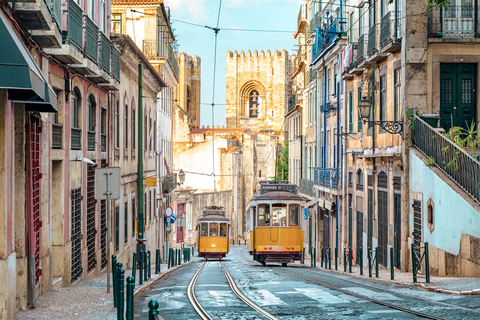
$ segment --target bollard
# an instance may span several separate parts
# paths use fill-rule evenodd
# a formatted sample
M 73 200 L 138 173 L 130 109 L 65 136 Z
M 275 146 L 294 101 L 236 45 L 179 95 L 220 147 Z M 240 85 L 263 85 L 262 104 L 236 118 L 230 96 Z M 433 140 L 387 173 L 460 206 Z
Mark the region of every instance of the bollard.
M 393 251 L 393 247 L 391 247 L 390 250 L 390 257 L 391 273 L 391 280 L 394 280 L 394 260 Z
M 344 272 L 348 271 L 347 270 L 347 258 L 346 247 L 344 247 Z
M 181 260 L 182 256 L 182 250 L 180 249 L 178 249 L 178 265 L 181 265 L 182 264 Z
M 368 275 L 371 279 L 372 275 L 372 250 L 369 246 L 368 248 Z
M 335 270 L 338 270 L 338 266 L 337 262 L 338 256 L 338 249 L 339 248 L 335 247 L 335 254 L 334 252 L 335 256 Z
M 147 271 L 148 266 L 147 255 L 147 251 L 145 251 L 144 254 L 143 261 L 144 265 L 143 267 L 144 271 L 143 269 L 144 277 L 144 281 L 147 282 L 148 270 Z
M 349 253 L 348 257 L 349 267 L 349 273 L 352 273 L 352 252 L 353 252 L 351 247 L 349 247 Z
M 329 270 L 331 270 L 331 247 L 329 247 L 328 250 L 328 258 L 329 266 Z
M 167 254 L 168 254 L 167 257 L 167 268 L 170 269 L 171 265 L 171 259 L 170 254 L 171 254 L 170 250 L 172 249 L 168 249 Z
M 244 239 L 244 245 L 246 245 L 246 239 Z
M 116 283 L 116 291 L 114 301 L 116 308 L 119 308 L 120 302 L 120 284 L 119 286 L 120 279 L 120 275 L 119 273 L 123 266 L 121 262 L 117 262 L 116 271 L 116 279 L 114 280 Z
M 159 308 L 159 303 L 155 300 L 151 300 L 148 304 L 149 309 L 148 318 L 150 320 L 156 320 L 159 315 L 158 306 Z
M 302 251 L 302 258 L 301 263 L 304 264 L 305 252 L 305 248 L 303 248 Z
M 142 250 L 141 252 L 140 250 L 138 259 L 139 261 L 139 285 L 142 285 L 143 281 L 143 277 L 142 273 L 143 267 L 143 259 L 144 255 Z
M 313 248 L 311 247 L 309 247 L 309 251 L 311 259 L 311 267 L 313 267 Z
M 112 255 L 112 269 L 113 287 L 113 291 L 114 307 L 116 307 L 116 269 L 117 265 L 116 258 L 116 254 Z
M 151 278 L 151 252 L 152 251 L 148 250 L 148 278 Z
M 416 261 L 414 249 L 414 243 L 411 244 L 412 260 L 412 264 L 413 278 L 413 282 L 415 283 L 417 282 L 416 273 Z
M 325 248 L 323 247 L 322 246 L 321 257 L 321 268 L 323 268 L 324 264 L 324 252 Z
M 360 275 L 363 275 L 363 250 L 361 246 L 359 249 L 360 268 Z
M 175 266 L 175 251 L 172 247 L 171 249 L 171 265 L 174 266 Z
M 133 277 L 129 275 L 126 280 L 126 320 L 133 320 L 134 318 L 134 293 L 135 281 Z
M 137 257 L 137 253 L 135 252 L 134 251 L 133 255 L 132 270 L 132 274 L 133 282 L 135 285 L 136 271 Z
M 314 256 L 313 262 L 313 266 L 316 267 L 316 247 L 314 247 L 313 250 L 313 258 Z
M 425 242 L 425 263 L 426 279 L 426 283 L 430 283 L 430 279 L 429 264 L 429 257 L 428 246 L 428 242 Z
M 238 239 L 238 244 L 240 247 L 240 239 Z
M 378 247 L 376 247 L 375 250 L 375 270 L 376 276 L 378 279 L 379 275 L 379 270 L 378 253 Z
M 117 320 L 122 319 L 124 319 L 124 275 L 125 271 L 123 268 L 119 268 L 119 275 L 118 288 L 119 286 L 117 304 L 118 304 L 117 309 Z
M 155 273 L 157 274 L 161 272 L 160 267 L 161 267 L 160 254 L 160 249 L 157 249 L 156 252 L 155 262 L 156 264 Z

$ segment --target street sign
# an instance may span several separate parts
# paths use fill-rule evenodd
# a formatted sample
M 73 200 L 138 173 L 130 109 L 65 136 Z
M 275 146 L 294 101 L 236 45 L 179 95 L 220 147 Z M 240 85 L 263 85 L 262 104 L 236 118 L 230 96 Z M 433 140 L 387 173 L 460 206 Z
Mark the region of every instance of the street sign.
M 304 208 L 304 220 L 308 220 L 308 208 Z
M 121 171 L 120 167 L 109 167 L 105 168 L 95 168 L 94 191 L 94 198 L 97 200 L 102 200 L 106 199 L 107 185 L 107 173 L 109 173 L 110 179 L 110 188 L 109 192 L 111 193 L 109 197 L 111 199 L 120 199 L 120 179 Z
M 172 222 L 173 224 L 176 219 L 177 217 L 177 214 L 174 212 L 172 216 L 171 217 L 171 221 L 173 218 L 173 222 Z
M 156 187 L 156 177 L 148 177 L 144 179 L 145 181 L 145 186 L 148 187 Z
M 165 208 L 165 216 L 168 218 L 172 217 L 172 216 L 174 213 L 172 207 L 169 206 Z

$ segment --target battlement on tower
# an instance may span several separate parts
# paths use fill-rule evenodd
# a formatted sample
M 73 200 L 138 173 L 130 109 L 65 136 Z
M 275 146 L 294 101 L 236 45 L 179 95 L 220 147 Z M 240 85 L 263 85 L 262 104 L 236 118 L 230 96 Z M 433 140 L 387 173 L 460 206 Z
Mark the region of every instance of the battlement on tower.
M 249 49 L 246 53 L 242 50 L 240 53 L 235 50 L 236 51 L 227 51 L 227 61 L 228 59 L 247 58 L 256 58 L 254 57 L 262 58 L 279 59 L 284 59 L 289 56 L 287 50 L 284 49 L 280 51 L 275 49 L 273 53 L 269 50 L 266 51 L 262 50 L 259 52 L 256 50 L 253 51 L 253 54 Z

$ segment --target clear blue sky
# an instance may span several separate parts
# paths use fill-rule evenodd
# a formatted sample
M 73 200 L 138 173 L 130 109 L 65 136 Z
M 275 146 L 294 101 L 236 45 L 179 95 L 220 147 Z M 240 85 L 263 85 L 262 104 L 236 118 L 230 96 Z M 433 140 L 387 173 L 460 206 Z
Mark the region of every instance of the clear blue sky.
M 217 46 L 215 93 L 214 100 L 216 105 L 214 121 L 216 125 L 225 125 L 226 105 L 226 55 L 227 51 L 268 50 L 272 51 L 285 49 L 290 53 L 294 52 L 296 41 L 293 37 L 296 30 L 298 13 L 303 0 L 222 0 L 219 23 L 220 32 L 218 33 Z M 170 7 L 172 23 L 179 45 L 179 52 L 185 52 L 190 55 L 198 55 L 201 59 L 201 125 L 212 126 L 212 114 L 214 55 L 215 40 L 214 31 L 203 27 L 193 26 L 179 21 L 183 21 L 204 26 L 216 27 L 220 0 L 164 0 L 166 6 Z M 276 33 L 221 30 L 222 28 L 291 31 L 284 33 Z

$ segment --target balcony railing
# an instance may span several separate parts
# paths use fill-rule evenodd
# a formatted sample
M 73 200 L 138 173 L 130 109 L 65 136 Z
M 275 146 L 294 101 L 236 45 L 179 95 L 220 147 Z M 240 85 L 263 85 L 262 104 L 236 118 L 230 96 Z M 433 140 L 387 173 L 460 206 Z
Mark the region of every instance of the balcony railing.
M 413 145 L 424 154 L 427 158 L 431 159 L 436 166 L 453 180 L 476 200 L 480 204 L 480 185 L 477 180 L 480 175 L 480 163 L 470 155 L 444 136 L 436 131 L 419 117 L 415 116 L 416 126 L 413 132 Z
M 51 8 L 52 16 L 53 20 L 57 26 L 58 30 L 62 30 L 62 1 L 60 0 L 51 0 Z
M 369 29 L 368 39 L 367 54 L 369 57 L 377 52 L 377 37 L 378 27 L 376 24 Z
M 164 178 L 162 184 L 162 193 L 166 194 L 171 192 L 174 191 L 177 185 L 177 174 L 175 173 L 170 174 L 172 175 L 166 176 Z
M 143 40 L 143 52 L 145 56 L 148 60 L 157 60 L 159 56 L 158 54 L 157 45 L 157 41 L 155 40 Z
M 322 112 L 328 112 L 328 111 L 336 109 L 337 106 L 336 103 L 332 104 L 329 100 L 329 102 L 325 102 L 327 103 L 321 105 L 320 110 Z
M 380 37 L 380 47 L 383 48 L 392 43 L 396 42 L 397 38 L 396 32 L 397 30 L 395 24 L 395 12 L 389 12 L 382 18 L 381 22 Z
M 104 134 L 102 133 L 100 137 L 101 139 L 101 152 L 105 152 L 106 150 L 106 134 Z
M 330 168 L 314 167 L 314 183 L 315 185 L 336 190 L 341 189 L 342 185 L 341 174 L 342 172 L 340 168 Z
M 177 59 L 177 55 L 175 51 L 173 49 L 171 45 L 169 45 L 168 60 L 172 68 L 175 75 L 176 75 L 177 79 L 179 78 L 179 68 Z
M 310 69 L 308 73 L 308 83 L 312 82 L 312 81 L 316 80 L 317 76 L 317 72 L 314 70 Z
M 474 2 L 460 6 L 448 5 L 444 8 L 430 10 L 428 14 L 428 36 L 431 38 L 479 38 L 480 36 L 479 22 L 480 6 L 475 7 Z
M 88 131 L 87 133 L 87 137 L 88 141 L 87 146 L 88 151 L 95 151 L 95 136 L 96 132 Z
M 52 124 L 52 149 L 62 149 L 62 143 L 63 129 L 63 125 L 59 124 Z
M 320 24 L 321 22 L 321 12 L 317 12 L 312 18 L 310 21 L 309 26 L 309 36 L 315 33 L 317 28 Z
M 74 150 L 80 150 L 81 148 L 81 129 L 73 128 L 71 130 L 71 149 Z
M 84 16 L 85 20 L 85 55 L 95 62 L 99 61 L 98 60 L 98 52 L 99 32 L 98 28 L 95 24 L 88 16 Z
M 303 3 L 300 7 L 299 13 L 297 19 L 297 28 L 299 25 L 300 27 L 301 21 L 306 19 L 305 9 L 305 5 Z
M 81 8 L 76 4 L 74 0 L 68 0 L 67 19 L 67 24 L 68 30 L 66 33 L 66 37 L 65 39 L 66 43 L 76 46 L 79 50 L 83 51 L 83 12 Z
M 108 73 L 110 73 L 111 63 L 110 58 L 111 60 L 112 50 L 111 51 L 112 44 L 110 40 L 109 40 L 103 32 L 100 32 L 99 38 L 100 50 L 100 66 L 102 69 Z
M 120 53 L 118 49 L 112 44 L 111 48 L 112 52 L 112 74 L 114 78 L 118 81 L 120 81 Z
M 305 46 L 300 45 L 298 51 L 297 50 L 298 61 L 306 60 L 307 58 L 307 53 L 304 47 Z
M 339 35 L 345 33 L 344 26 L 345 22 L 346 21 L 338 18 L 332 21 L 326 29 L 320 30 L 320 34 L 312 49 L 312 60 L 314 60 L 321 54 L 331 47 L 334 42 L 335 42 Z
M 296 104 L 296 94 L 293 95 L 289 98 L 288 103 L 287 113 L 291 112 L 295 108 Z
M 300 179 L 299 184 L 299 189 L 300 193 L 313 197 L 315 197 L 314 182 L 311 180 L 304 179 Z
M 365 52 L 367 41 L 368 36 L 367 38 L 365 35 L 363 35 L 359 37 L 357 44 L 357 50 L 355 58 L 355 62 L 358 64 L 362 62 L 365 58 Z

